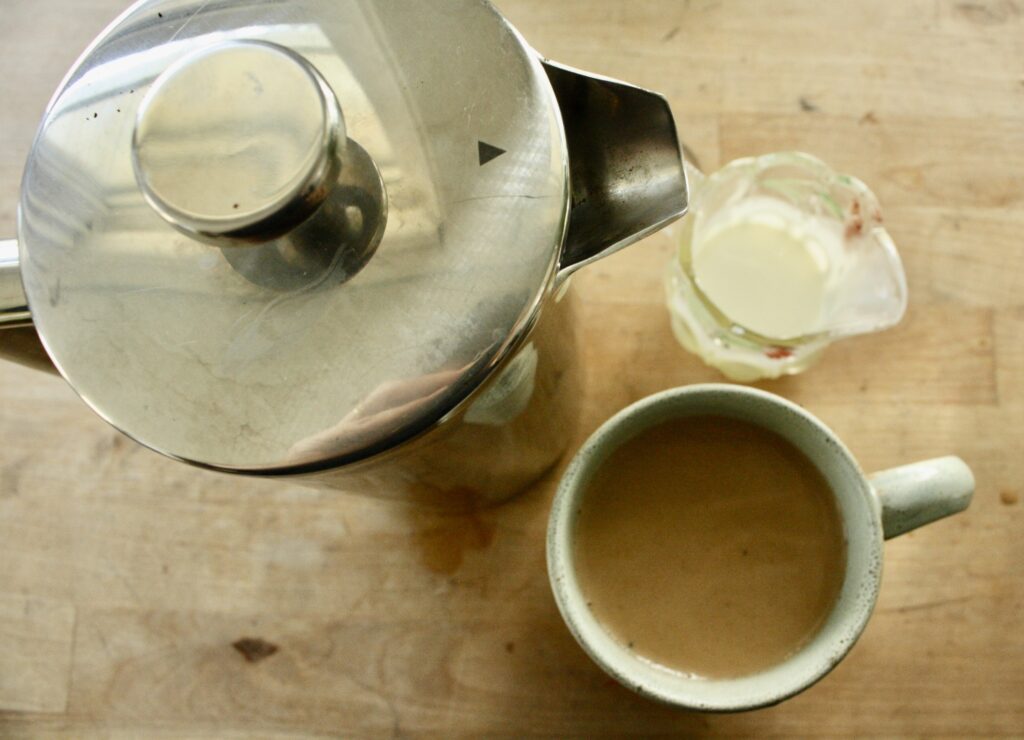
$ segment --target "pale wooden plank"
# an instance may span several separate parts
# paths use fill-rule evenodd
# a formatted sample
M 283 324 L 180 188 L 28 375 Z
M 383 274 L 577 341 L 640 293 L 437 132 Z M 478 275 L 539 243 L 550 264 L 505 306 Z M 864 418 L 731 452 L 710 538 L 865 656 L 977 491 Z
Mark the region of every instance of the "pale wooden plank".
M 803 403 L 834 404 L 856 400 L 862 405 L 874 406 L 895 403 L 924 407 L 941 404 L 988 405 L 996 403 L 995 360 L 992 339 L 992 311 L 985 309 L 937 306 L 913 307 L 902 324 L 890 332 L 845 340 L 830 347 L 818 366 L 806 375 L 764 383 L 765 387 Z M 588 323 L 585 329 L 587 359 L 592 369 L 589 390 L 604 412 L 609 406 L 620 407 L 656 391 L 683 384 L 716 381 L 722 377 L 680 348 L 673 338 L 664 306 L 656 299 L 650 302 L 592 303 L 584 305 Z M 602 351 L 606 344 L 616 344 L 617 350 L 613 356 Z
M 156 738 L 172 740 L 232 740 L 236 738 L 247 740 L 293 740 L 309 738 L 336 738 L 338 734 L 332 733 L 319 734 L 308 731 L 283 731 L 254 726 L 242 729 L 196 723 L 146 721 L 127 724 L 110 721 L 81 719 L 50 715 L 11 714 L 5 715 L 0 712 L 0 730 L 6 740 L 41 740 L 71 737 L 77 740 L 138 740 L 142 738 Z
M 999 394 L 1010 411 L 1019 412 L 1018 422 L 1024 423 L 1024 349 L 1024 305 L 1019 304 L 1015 308 L 998 312 L 994 328 L 998 363 L 997 368 L 997 380 Z M 1020 447 L 1024 450 L 1024 440 Z
M 586 736 L 616 727 L 619 732 L 700 732 L 715 736 L 748 733 L 784 735 L 814 727 L 826 734 L 856 734 L 862 714 L 869 711 L 876 731 L 884 733 L 972 732 L 991 734 L 1012 732 L 1022 717 L 1020 709 L 993 696 L 965 696 L 957 680 L 1000 680 L 1010 689 L 1021 689 L 1019 660 L 1024 654 L 1021 636 L 1005 634 L 1013 619 L 1009 612 L 987 623 L 972 617 L 1001 604 L 999 595 L 972 594 L 969 598 L 935 603 L 905 603 L 885 597 L 876 620 L 849 660 L 811 694 L 764 713 L 732 716 L 700 716 L 654 705 L 622 689 L 593 666 L 561 626 L 553 605 L 536 615 L 509 608 L 501 619 L 448 620 L 442 624 L 381 616 L 368 622 L 126 611 L 83 614 L 76 682 L 69 715 L 88 722 L 87 707 L 101 706 L 112 724 L 180 723 L 184 727 L 237 727 L 235 721 L 284 732 L 297 727 L 343 735 L 423 733 L 466 736 L 494 732 L 509 736 L 531 733 Z M 279 651 L 256 663 L 247 663 L 230 645 L 242 634 L 272 641 Z M 941 613 L 948 622 L 946 631 L 922 630 Z M 917 693 L 890 696 L 908 681 L 916 683 Z M 868 697 L 855 688 L 868 680 L 878 688 Z M 551 678 L 563 676 L 555 691 Z
M 801 97 L 823 112 L 859 118 L 869 111 L 883 117 L 907 115 L 962 116 L 968 113 L 961 102 L 969 95 L 975 115 L 1014 117 L 1024 114 L 1024 98 L 1018 94 L 1019 74 L 1014 73 L 1016 15 L 1009 14 L 1013 22 L 988 25 L 982 32 L 977 25 L 950 22 L 950 8 L 943 15 L 936 1 L 890 3 L 870 2 L 818 4 L 807 2 L 772 3 L 770 12 L 757 0 L 744 2 L 634 3 L 616 8 L 604 3 L 563 3 L 547 8 L 528 3 L 513 9 L 513 18 L 542 51 L 556 44 L 574 65 L 653 84 L 655 80 L 689 110 L 773 113 L 799 112 Z M 1008 13 L 984 5 L 975 15 Z M 954 17 L 962 19 L 964 11 L 953 5 Z
M 510 562 L 543 563 L 543 553 L 534 540 L 543 526 L 543 500 L 533 497 L 514 502 L 497 513 L 455 517 L 403 508 L 372 500 L 227 478 L 184 468 L 157 483 L 142 477 L 158 475 L 137 461 L 97 470 L 93 480 L 81 479 L 70 497 L 66 483 L 46 481 L 46 463 L 29 463 L 20 471 L 21 492 L 2 501 L 6 516 L 0 519 L 0 558 L 6 563 L 5 586 L 94 606 L 175 609 L 306 612 L 312 615 L 364 614 L 378 603 L 411 615 L 430 608 L 480 609 L 492 593 L 520 589 L 531 574 L 515 569 L 492 583 L 489 575 Z M 487 584 L 486 592 L 459 588 L 464 583 Z
M 912 301 L 919 304 L 937 302 L 979 307 L 1008 308 L 1024 305 L 1024 209 L 978 209 L 953 205 L 947 208 L 886 208 L 885 216 L 889 229 L 897 243 L 909 276 Z
M 63 712 L 66 708 L 71 668 L 73 631 L 75 619 L 75 608 L 69 603 L 48 601 L 34 597 L 0 592 L 0 711 L 49 712 Z
M 985 47 L 967 56 L 989 60 L 988 64 L 951 67 L 938 60 L 916 56 L 899 59 L 899 50 L 909 44 L 915 55 L 922 49 L 937 47 L 936 52 L 947 56 L 964 53 L 962 38 L 938 38 L 933 34 L 924 34 L 915 43 L 905 37 L 892 39 L 891 43 L 858 61 L 821 58 L 814 49 L 805 51 L 805 58 L 752 56 L 743 63 L 729 66 L 729 72 L 723 75 L 722 107 L 731 112 L 771 113 L 780 114 L 801 112 L 801 99 L 812 109 L 806 112 L 857 119 L 880 120 L 926 113 L 936 116 L 961 117 L 965 114 L 961 101 L 967 96 L 976 101 L 980 115 L 1012 119 L 1024 115 L 1024 96 L 1019 95 L 1019 81 L 1007 73 L 1009 55 Z M 773 82 L 769 87 L 763 84 L 768 78 Z M 800 48 L 797 38 L 791 48 Z
M 981 124 L 974 119 L 914 118 L 880 119 L 878 123 L 862 123 L 849 118 L 819 114 L 779 115 L 735 115 L 723 115 L 720 144 L 723 160 L 783 149 L 795 149 L 817 152 L 838 169 L 858 177 L 871 185 L 885 208 L 931 206 L 953 209 L 965 207 L 1020 209 L 1024 204 L 1024 130 L 1017 121 L 990 119 Z

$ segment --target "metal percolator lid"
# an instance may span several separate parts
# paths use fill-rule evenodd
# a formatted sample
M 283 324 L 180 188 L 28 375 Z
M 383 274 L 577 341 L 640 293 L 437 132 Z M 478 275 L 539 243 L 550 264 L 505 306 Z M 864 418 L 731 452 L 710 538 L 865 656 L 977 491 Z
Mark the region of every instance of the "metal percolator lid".
M 218 469 L 255 473 L 301 472 L 356 461 L 395 446 L 436 424 L 471 394 L 527 332 L 554 276 L 569 209 L 566 143 L 557 104 L 538 57 L 498 13 L 483 0 L 424 2 L 373 0 L 168 0 L 138 2 L 103 33 L 72 70 L 48 109 L 26 169 L 18 224 L 23 279 L 36 327 L 56 365 L 81 396 L 103 417 L 140 442 L 173 457 Z

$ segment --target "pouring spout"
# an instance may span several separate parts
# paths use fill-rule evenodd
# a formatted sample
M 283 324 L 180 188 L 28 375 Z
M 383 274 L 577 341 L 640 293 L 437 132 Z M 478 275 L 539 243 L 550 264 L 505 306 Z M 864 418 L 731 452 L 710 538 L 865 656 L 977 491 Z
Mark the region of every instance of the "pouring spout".
M 0 329 L 11 328 L 31 325 L 31 316 L 21 282 L 17 241 L 12 240 L 1 240 L 0 245 Z
M 563 279 L 577 269 L 632 244 L 684 215 L 688 206 L 688 188 L 675 123 L 667 101 L 658 94 L 617 81 L 584 73 L 549 61 L 543 62 L 560 107 L 568 143 L 572 201 L 568 231 L 563 249 L 559 277 Z

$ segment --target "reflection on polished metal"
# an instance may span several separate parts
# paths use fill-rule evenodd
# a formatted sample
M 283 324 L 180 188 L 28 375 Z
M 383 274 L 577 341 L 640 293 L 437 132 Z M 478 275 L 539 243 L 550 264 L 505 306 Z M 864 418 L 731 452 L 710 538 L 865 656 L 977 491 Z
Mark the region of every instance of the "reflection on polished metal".
M 31 325 L 31 317 L 21 282 L 19 267 L 18 244 L 13 240 L 0 241 L 0 329 Z
M 344 119 L 334 92 L 318 71 L 303 57 L 278 44 L 245 40 L 223 42 L 192 52 L 169 67 L 153 84 L 139 108 L 133 140 L 133 166 L 139 184 L 149 203 L 173 226 L 191 237 L 221 247 L 229 264 L 254 283 L 280 292 L 336 285 L 354 276 L 372 255 L 382 235 L 386 219 L 386 193 L 376 166 L 364 149 L 346 137 Z
M 688 190 L 673 116 L 666 100 L 655 93 L 620 82 L 588 74 L 546 61 L 544 65 L 561 108 L 571 163 L 572 205 L 569 228 L 561 260 L 562 276 L 640 240 L 684 215 L 688 205 Z
M 334 93 L 315 69 L 298 55 L 278 45 L 251 41 L 229 41 L 194 51 L 169 67 L 153 84 L 139 108 L 133 141 L 133 162 L 137 179 L 149 203 L 170 223 L 188 235 L 223 246 L 242 246 L 261 243 L 292 230 L 315 210 L 329 194 L 340 168 L 339 151 L 345 140 L 344 122 Z
M 366 151 L 350 138 L 344 145 L 344 165 L 330 193 L 314 215 L 290 232 L 257 247 L 225 247 L 221 250 L 229 264 L 254 284 L 277 291 L 291 291 L 333 287 L 355 276 L 373 255 L 383 235 L 387 217 L 387 197 L 378 169 Z

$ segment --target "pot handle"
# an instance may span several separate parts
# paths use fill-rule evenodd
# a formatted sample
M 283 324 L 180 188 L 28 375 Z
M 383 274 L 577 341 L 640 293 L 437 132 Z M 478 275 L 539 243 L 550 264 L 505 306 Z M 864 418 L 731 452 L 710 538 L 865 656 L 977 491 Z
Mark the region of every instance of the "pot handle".
M 0 240 L 0 329 L 14 328 L 31 325 L 31 316 L 22 286 L 19 265 L 18 246 L 16 240 Z
M 18 247 L 15 240 L 0 240 L 0 359 L 8 360 L 36 369 L 55 374 L 57 370 L 51 362 L 35 330 L 22 286 L 19 266 Z

